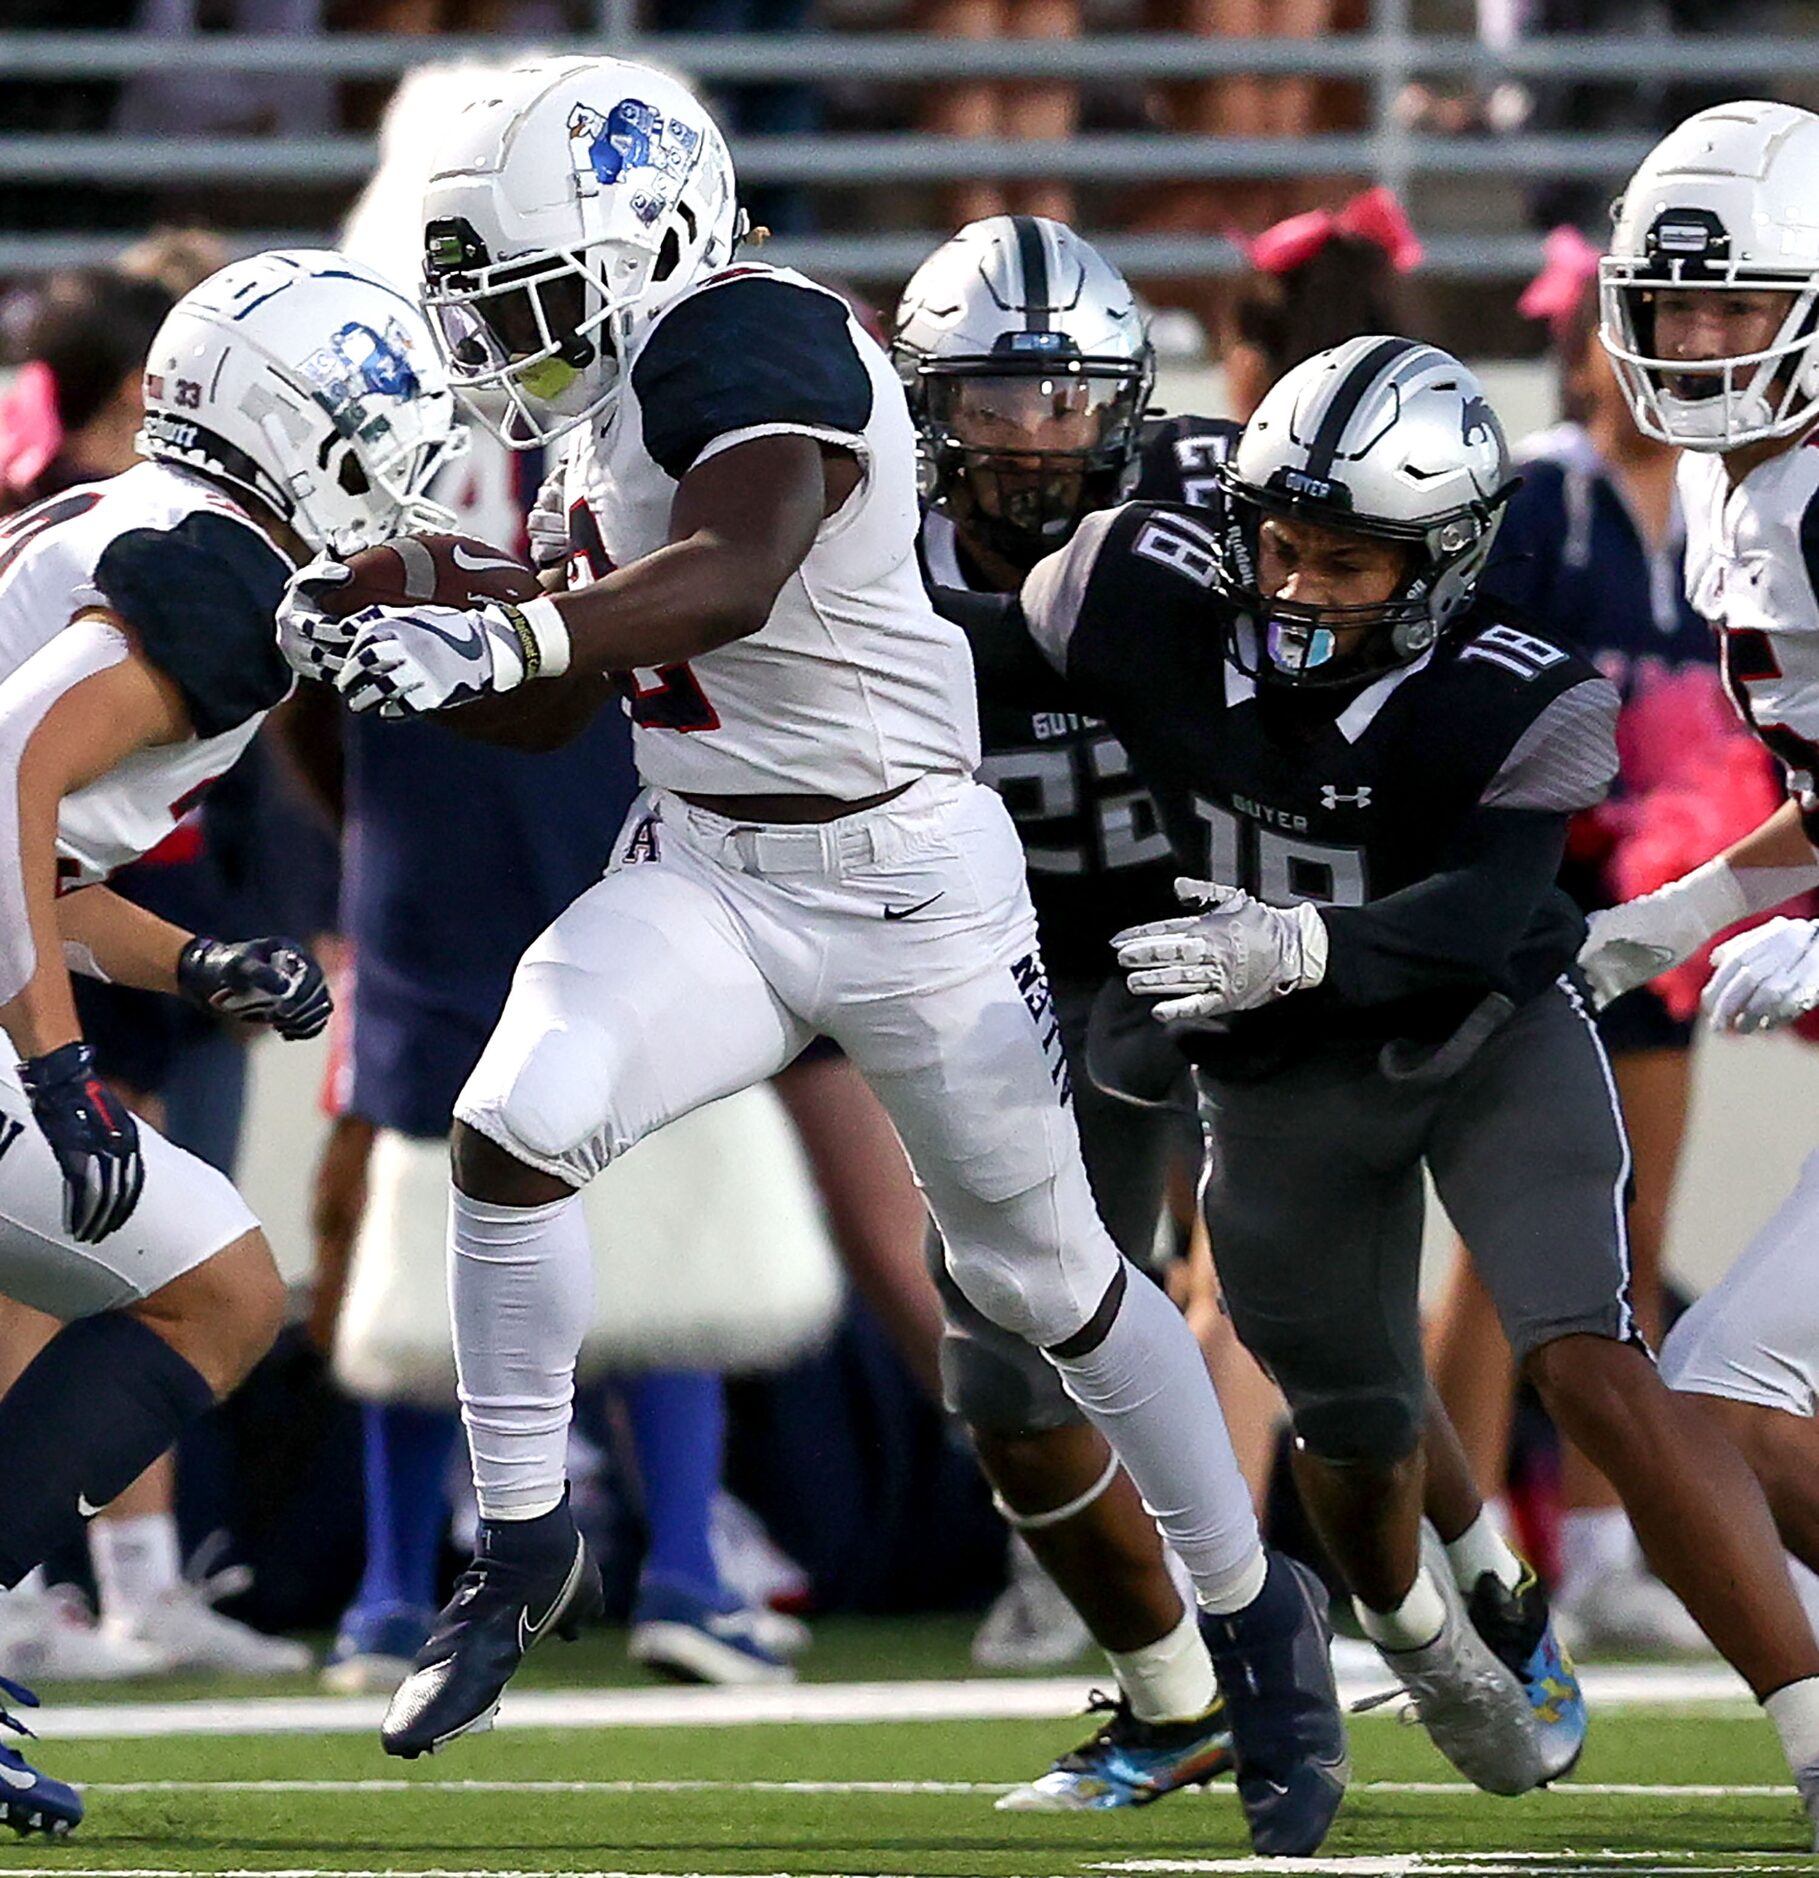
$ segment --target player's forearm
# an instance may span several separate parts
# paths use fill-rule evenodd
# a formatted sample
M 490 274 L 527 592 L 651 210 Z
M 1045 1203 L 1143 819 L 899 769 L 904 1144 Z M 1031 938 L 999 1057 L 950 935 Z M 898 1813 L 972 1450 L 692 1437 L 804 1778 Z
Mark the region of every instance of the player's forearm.
M 1504 989 L 1511 961 L 1553 889 L 1565 845 L 1565 817 L 1529 811 L 1486 811 L 1477 816 L 1459 854 L 1428 879 L 1361 907 L 1320 909 L 1330 942 L 1322 992 L 1343 1005 L 1359 1007 L 1392 1003 L 1433 990 Z
M 527 604 L 527 615 L 551 607 L 568 637 L 568 670 L 584 672 L 620 672 L 682 662 L 759 631 L 769 617 L 779 591 L 794 570 L 753 555 L 745 547 L 704 532 L 670 544 L 584 588 Z
M 1784 879 L 1791 882 L 1775 901 L 1765 901 L 1753 910 L 1765 910 L 1819 883 L 1819 854 L 1804 822 L 1799 804 L 1791 798 L 1755 830 L 1727 848 L 1720 857 L 1735 874 L 1757 871 L 1770 877 L 1751 885 L 1752 894 L 1777 890 Z
M 15 899 L 25 908 L 24 932 L 9 935 L 5 942 L 5 965 L 14 993 L 0 1008 L 0 1024 L 20 1058 L 34 1057 L 77 1039 L 81 1034 L 62 948 L 56 905 L 56 834 L 58 797 L 28 763 L 20 773 L 17 800 L 18 847 L 13 857 Z
M 63 897 L 55 907 L 66 965 L 118 984 L 173 995 L 178 993 L 177 969 L 179 956 L 193 934 L 98 885 Z

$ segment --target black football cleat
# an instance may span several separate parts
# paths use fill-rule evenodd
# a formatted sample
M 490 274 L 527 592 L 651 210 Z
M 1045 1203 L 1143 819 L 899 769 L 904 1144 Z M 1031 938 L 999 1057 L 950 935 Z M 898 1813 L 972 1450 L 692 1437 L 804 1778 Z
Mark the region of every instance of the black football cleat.
M 570 1641 L 605 1609 L 600 1571 L 574 1525 L 566 1498 L 556 1510 L 531 1521 L 482 1521 L 477 1552 L 392 1699 L 380 1729 L 385 1752 L 405 1759 L 439 1751 L 461 1735 L 488 1730 L 497 1712 L 501 1694 L 527 1651 L 550 1632 Z
M 1201 1611 L 1199 1623 L 1213 1660 L 1232 1734 L 1238 1791 L 1255 1850 L 1259 1855 L 1305 1857 L 1317 1851 L 1342 1803 L 1350 1773 L 1344 1723 L 1331 1665 L 1326 1590 L 1312 1570 L 1279 1553 L 1269 1552 L 1266 1585 L 1250 1606 L 1226 1616 Z

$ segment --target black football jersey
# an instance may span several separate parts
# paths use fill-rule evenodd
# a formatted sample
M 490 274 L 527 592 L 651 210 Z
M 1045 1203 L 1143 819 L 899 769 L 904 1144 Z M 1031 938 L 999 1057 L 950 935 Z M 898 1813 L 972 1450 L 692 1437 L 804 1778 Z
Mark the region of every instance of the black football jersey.
M 1111 934 L 1136 919 L 1165 917 L 1176 910 L 1172 886 L 1177 870 L 1153 801 L 1132 775 L 1130 759 L 1116 736 L 1100 721 L 1071 710 L 1033 710 L 984 690 L 979 701 L 983 758 L 978 775 L 1001 794 L 1023 840 L 1046 964 L 1056 976 L 1103 978 L 1110 965 Z M 1195 503 L 1214 499 L 1210 468 L 1227 454 L 1240 428 L 1222 421 L 1180 416 L 1146 425 L 1134 472 L 1134 486 L 1165 499 Z M 967 563 L 953 523 L 937 509 L 925 515 L 919 546 L 925 578 L 934 589 L 979 590 L 980 583 Z
M 1087 519 L 1071 545 L 1034 571 L 1020 596 L 1023 627 L 1066 681 L 1069 698 L 1115 732 L 1157 805 L 1179 872 L 1243 888 L 1269 903 L 1320 902 L 1331 941 L 1326 982 L 1261 1011 L 1238 1015 L 1194 1053 L 1215 1069 L 1250 1074 L 1324 1045 L 1443 1037 L 1491 991 L 1522 1002 L 1568 966 L 1584 931 L 1581 915 L 1554 883 L 1569 813 L 1601 799 L 1615 770 L 1615 691 L 1583 658 L 1540 634 L 1476 609 L 1431 652 L 1352 691 L 1298 690 L 1258 683 L 1228 657 L 1219 604 L 1212 595 L 1214 537 L 1186 506 L 1134 503 Z M 1139 908 L 1113 927 L 1153 915 Z

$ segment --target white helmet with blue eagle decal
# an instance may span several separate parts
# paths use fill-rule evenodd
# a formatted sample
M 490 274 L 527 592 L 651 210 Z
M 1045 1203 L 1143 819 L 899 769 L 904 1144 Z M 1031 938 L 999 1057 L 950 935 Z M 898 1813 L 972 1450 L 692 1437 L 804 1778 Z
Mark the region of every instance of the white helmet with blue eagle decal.
M 713 118 L 682 82 L 656 68 L 612 58 L 561 58 L 520 65 L 476 98 L 451 126 L 423 201 L 425 299 L 457 391 L 479 419 L 515 449 L 539 447 L 604 410 L 617 389 L 621 362 L 637 329 L 699 279 L 727 265 L 743 232 L 731 159 Z
M 171 309 L 152 344 L 145 367 L 145 419 L 137 447 L 147 456 L 205 472 L 256 499 L 295 529 L 312 550 L 346 554 L 445 519 L 421 494 L 454 445 L 454 400 L 423 315 L 412 301 L 378 275 L 333 250 L 277 250 L 234 263 L 202 282 Z

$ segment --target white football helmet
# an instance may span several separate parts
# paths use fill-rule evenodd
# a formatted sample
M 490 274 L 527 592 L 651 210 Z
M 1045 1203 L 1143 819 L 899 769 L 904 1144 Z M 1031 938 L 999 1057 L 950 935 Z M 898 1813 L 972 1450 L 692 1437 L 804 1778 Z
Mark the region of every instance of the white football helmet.
M 1062 223 L 1030 215 L 1000 215 L 971 223 L 924 260 L 898 304 L 892 348 L 918 430 L 924 496 L 1013 563 L 1026 566 L 1064 544 L 1085 513 L 1116 501 L 1120 481 L 1136 453 L 1156 368 L 1146 326 L 1125 279 L 1086 240 Z
M 637 329 L 694 282 L 726 266 L 744 232 L 730 154 L 708 111 L 679 80 L 652 67 L 609 58 L 540 60 L 514 69 L 458 114 L 443 143 L 423 202 L 424 298 L 457 391 L 482 423 L 515 449 L 539 448 L 605 409 L 617 389 L 621 362 Z
M 153 341 L 145 367 L 145 421 L 136 444 L 143 455 L 201 470 L 254 497 L 294 528 L 312 550 L 344 554 L 447 519 L 421 493 L 452 449 L 454 399 L 422 314 L 407 296 L 346 256 L 333 250 L 277 250 L 230 264 L 177 301 Z
M 1743 101 L 1701 111 L 1672 131 L 1640 166 L 1614 209 L 1613 248 L 1600 264 L 1601 338 L 1616 366 L 1635 420 L 1646 435 L 1689 449 L 1718 452 L 1800 431 L 1819 415 L 1819 334 L 1815 330 L 1815 302 L 1819 295 L 1819 115 L 1777 102 Z M 1772 344 L 1760 351 L 1698 363 L 1664 359 L 1654 344 L 1654 295 L 1665 286 L 1704 291 L 1786 291 L 1792 302 Z
M 1285 374 L 1266 395 L 1218 477 L 1227 499 L 1217 586 L 1235 610 L 1227 637 L 1235 661 L 1265 680 L 1298 685 L 1349 684 L 1419 657 L 1470 604 L 1514 485 L 1505 435 L 1477 377 L 1449 353 L 1406 337 L 1364 336 L 1313 356 Z M 1265 514 L 1291 517 L 1408 546 L 1409 572 L 1389 600 L 1368 606 L 1323 607 L 1278 601 L 1260 593 L 1256 575 L 1257 528 Z M 1342 652 L 1337 634 L 1346 627 L 1366 629 Z

